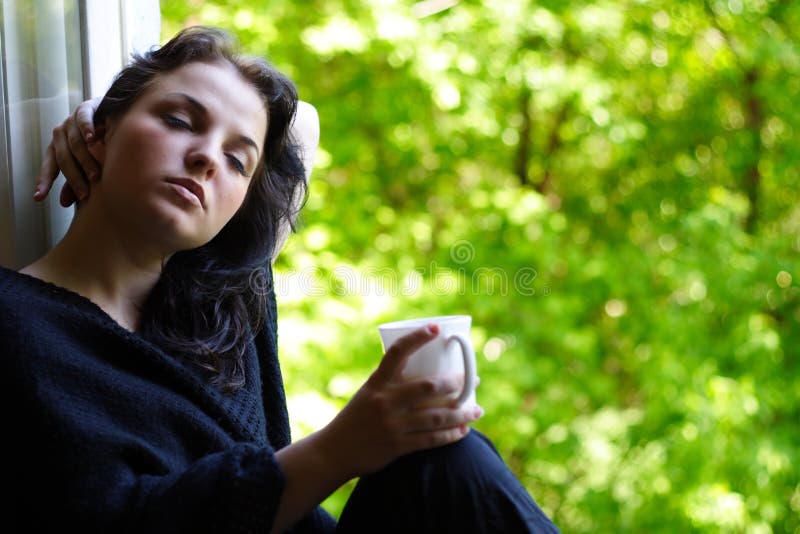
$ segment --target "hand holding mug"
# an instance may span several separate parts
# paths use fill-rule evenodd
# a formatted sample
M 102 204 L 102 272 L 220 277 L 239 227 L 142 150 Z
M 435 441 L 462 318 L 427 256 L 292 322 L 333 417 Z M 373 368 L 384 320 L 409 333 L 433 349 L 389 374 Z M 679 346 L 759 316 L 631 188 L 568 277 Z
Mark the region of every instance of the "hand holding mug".
M 431 406 L 451 403 L 458 405 L 476 406 L 475 391 L 479 381 L 477 375 L 475 354 L 470 337 L 471 317 L 466 315 L 452 315 L 406 320 L 382 324 L 378 328 L 385 348 L 391 346 L 398 338 L 426 324 L 437 324 L 441 330 L 441 336 L 419 348 L 414 354 L 410 355 L 403 370 L 403 375 L 407 378 L 421 378 L 442 375 L 456 376 L 462 380 L 462 386 L 459 394 L 448 399 L 434 398 L 426 399 L 425 404 Z
M 439 327 L 434 324 L 417 327 L 395 339 L 387 349 L 380 365 L 345 407 L 330 424 L 320 431 L 332 463 L 337 464 L 351 477 L 377 471 L 401 455 L 458 441 L 469 431 L 466 425 L 478 419 L 484 413 L 477 405 L 466 403 L 455 405 L 451 402 L 440 402 L 430 405 L 432 399 L 444 401 L 462 392 L 463 388 L 460 380 L 452 373 L 413 378 L 403 375 L 409 357 L 439 337 Z

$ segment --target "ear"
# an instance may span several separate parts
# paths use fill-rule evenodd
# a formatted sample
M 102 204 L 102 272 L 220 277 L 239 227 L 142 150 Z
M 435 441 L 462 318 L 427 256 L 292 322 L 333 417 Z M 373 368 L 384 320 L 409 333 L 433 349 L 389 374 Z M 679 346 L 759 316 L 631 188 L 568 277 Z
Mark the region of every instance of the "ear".
M 94 136 L 93 140 L 87 144 L 87 149 L 97 162 L 102 165 L 105 163 L 106 151 L 106 142 L 108 131 L 106 124 L 95 126 Z

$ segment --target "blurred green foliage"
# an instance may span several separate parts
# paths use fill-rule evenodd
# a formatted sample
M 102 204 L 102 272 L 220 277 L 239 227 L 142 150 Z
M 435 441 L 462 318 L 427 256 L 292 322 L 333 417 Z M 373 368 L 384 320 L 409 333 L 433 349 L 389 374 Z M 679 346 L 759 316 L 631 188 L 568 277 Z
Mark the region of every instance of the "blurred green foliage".
M 308 1 L 162 0 L 164 38 L 190 23 L 218 25 L 235 31 L 247 51 L 268 57 L 297 82 L 302 96 L 320 111 L 322 138 L 301 228 L 277 262 L 281 350 L 296 439 L 328 421 L 374 368 L 382 352 L 375 325 L 386 320 L 451 313 L 471 313 L 482 381 L 478 395 L 487 415 L 475 426 L 488 434 L 535 498 L 565 532 L 800 532 L 800 268 L 800 164 L 800 2 L 771 0 L 645 1 L 312 0 Z M 339 513 L 352 483 L 324 503 L 333 514 Z

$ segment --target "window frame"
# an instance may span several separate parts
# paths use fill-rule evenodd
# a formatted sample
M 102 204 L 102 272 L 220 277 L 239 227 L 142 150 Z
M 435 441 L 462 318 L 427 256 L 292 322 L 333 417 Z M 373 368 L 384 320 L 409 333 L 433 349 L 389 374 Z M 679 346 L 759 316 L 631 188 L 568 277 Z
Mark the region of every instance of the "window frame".
M 48 199 L 38 204 L 32 198 L 38 168 L 42 161 L 51 134 L 49 130 L 66 117 L 56 119 L 52 112 L 36 126 L 24 120 L 21 127 L 17 115 L 11 109 L 19 101 L 10 102 L 9 87 L 16 87 L 15 72 L 6 65 L 6 39 L 14 39 L 7 34 L 3 26 L 3 37 L 0 41 L 0 57 L 4 59 L 0 74 L 0 88 L 3 92 L 3 106 L 0 110 L 0 164 L 0 265 L 14 269 L 18 269 L 44 254 L 63 237 L 72 219 L 74 208 L 62 208 L 58 199 L 64 177 L 57 178 Z M 77 94 L 85 99 L 103 95 L 116 75 L 127 63 L 134 52 L 144 52 L 160 42 L 161 21 L 159 0 L 61 0 L 58 10 L 67 6 L 78 11 L 77 29 L 70 25 L 55 30 L 79 32 L 82 88 Z M 41 153 L 26 151 L 24 158 L 16 131 L 20 127 L 25 131 L 36 130 L 41 140 Z M 0 0 L 0 16 L 15 17 L 19 9 L 27 6 L 16 0 Z M 33 96 L 31 121 L 37 120 L 45 104 Z M 34 25 L 34 32 L 46 32 L 50 29 Z M 22 158 L 15 165 L 14 157 Z M 20 0 L 24 2 L 42 0 Z

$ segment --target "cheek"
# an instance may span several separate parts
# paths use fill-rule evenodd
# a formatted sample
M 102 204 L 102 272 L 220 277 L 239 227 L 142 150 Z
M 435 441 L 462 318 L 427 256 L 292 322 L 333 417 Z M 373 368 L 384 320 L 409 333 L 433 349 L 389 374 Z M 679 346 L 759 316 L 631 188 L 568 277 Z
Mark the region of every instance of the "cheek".
M 230 220 L 243 204 L 248 192 L 248 182 L 242 179 L 237 183 L 221 188 L 220 195 L 219 213 L 220 217 L 226 221 Z
M 118 130 L 115 137 L 110 142 L 107 148 L 105 166 L 118 171 L 137 174 L 151 166 L 160 166 L 167 160 L 170 153 L 177 153 L 178 147 L 174 146 L 175 142 L 164 134 L 163 130 L 151 124 L 146 120 L 136 121 L 132 120 L 125 124 L 126 128 Z

